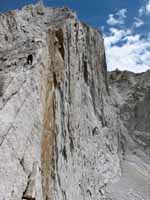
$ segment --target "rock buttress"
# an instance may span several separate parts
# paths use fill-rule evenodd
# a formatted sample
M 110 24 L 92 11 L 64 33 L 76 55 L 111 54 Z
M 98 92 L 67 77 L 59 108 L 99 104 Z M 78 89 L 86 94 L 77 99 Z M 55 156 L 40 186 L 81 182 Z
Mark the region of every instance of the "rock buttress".
M 102 37 L 99 32 L 82 23 L 78 22 L 75 18 L 67 21 L 63 28 L 64 36 L 64 63 L 65 67 L 64 72 L 64 79 L 55 91 L 56 103 L 55 117 L 56 129 L 55 156 L 55 168 L 56 172 L 55 181 L 55 199 L 60 200 L 93 199 L 93 200 L 105 198 L 105 188 L 108 182 L 116 178 L 120 173 L 120 166 L 118 154 L 118 145 L 119 121 L 117 118 L 117 110 L 114 106 L 115 102 L 109 97 L 107 82 L 107 70 L 105 60 L 104 46 Z

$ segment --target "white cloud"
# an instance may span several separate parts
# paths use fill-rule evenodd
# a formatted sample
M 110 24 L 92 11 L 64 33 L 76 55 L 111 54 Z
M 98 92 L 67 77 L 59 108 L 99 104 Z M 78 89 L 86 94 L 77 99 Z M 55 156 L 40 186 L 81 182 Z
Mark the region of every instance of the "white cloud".
M 126 9 L 122 9 L 120 10 L 115 14 L 110 14 L 107 21 L 107 24 L 112 26 L 115 25 L 120 24 L 124 24 L 124 23 L 126 16 L 127 10 Z
M 142 14 L 143 16 L 145 12 L 145 8 L 142 6 L 139 10 L 139 15 L 141 18 Z
M 150 13 L 150 0 L 148 0 L 146 4 L 139 9 L 139 15 L 140 17 L 144 15 L 149 15 Z
M 144 25 L 144 21 L 136 17 L 133 19 L 135 20 L 133 24 L 133 27 L 138 28 Z
M 120 22 L 116 19 L 115 19 L 113 14 L 110 14 L 108 20 L 107 19 L 107 24 L 111 25 L 115 25 L 119 23 Z
M 121 30 L 112 28 L 111 30 L 110 28 L 110 34 L 104 38 L 106 51 L 106 54 L 108 69 L 111 70 L 118 68 L 121 70 L 127 70 L 137 72 L 142 72 L 147 70 L 150 66 L 150 40 L 146 39 L 142 39 L 139 34 L 134 35 L 131 30 Z
M 149 15 L 150 13 L 150 0 L 149 1 L 146 6 L 146 14 Z
M 131 31 L 130 33 L 130 30 L 121 30 L 114 28 L 110 28 L 109 31 L 110 29 L 110 34 L 109 36 L 105 36 L 105 45 L 108 47 L 112 47 L 110 46 L 114 45 L 120 41 L 124 38 L 124 36 L 130 35 Z
M 115 14 L 122 18 L 126 18 L 127 9 L 122 9 L 120 10 Z

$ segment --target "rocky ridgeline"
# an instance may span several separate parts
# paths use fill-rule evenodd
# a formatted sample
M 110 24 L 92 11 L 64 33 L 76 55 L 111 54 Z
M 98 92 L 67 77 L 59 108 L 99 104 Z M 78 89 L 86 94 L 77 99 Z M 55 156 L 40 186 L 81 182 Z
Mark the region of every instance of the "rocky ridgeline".
M 11 11 L 5 14 L 0 14 L 0 140 L 0 200 L 19 200 L 24 199 L 33 200 L 125 200 L 142 199 L 146 200 L 148 192 L 147 188 L 149 160 L 149 79 L 149 72 L 139 75 L 126 72 L 112 72 L 107 74 L 107 70 L 103 40 L 101 33 L 78 20 L 76 14 L 67 8 L 47 8 L 39 4 L 26 6 L 20 10 Z

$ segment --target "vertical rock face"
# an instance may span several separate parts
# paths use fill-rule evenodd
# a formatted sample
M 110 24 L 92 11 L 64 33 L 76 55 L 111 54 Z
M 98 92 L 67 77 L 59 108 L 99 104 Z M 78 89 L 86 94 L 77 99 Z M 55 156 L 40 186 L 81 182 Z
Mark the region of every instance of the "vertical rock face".
M 149 120 L 150 122 L 149 113 L 149 105 L 150 101 L 149 97 L 150 91 L 150 72 L 148 71 L 144 73 L 138 74 L 126 71 L 122 72 L 117 70 L 113 72 L 109 73 L 109 81 L 112 88 L 113 96 L 117 99 L 117 103 L 119 108 L 119 116 L 121 124 L 121 129 L 119 142 L 121 147 L 121 149 L 123 160 L 121 161 L 122 175 L 121 179 L 113 185 L 109 185 L 108 189 L 110 192 L 112 197 L 117 200 L 122 199 L 134 199 L 138 200 L 145 199 L 149 199 L 149 183 L 150 161 L 150 137 Z M 113 192 L 117 190 L 119 192 Z
M 113 102 L 109 96 L 107 82 L 105 56 L 102 36 L 99 32 L 82 23 L 77 20 L 76 15 L 66 8 L 55 9 L 49 8 L 45 8 L 41 5 L 37 5 L 24 7 L 22 10 L 12 11 L 6 14 L 1 14 L 0 19 L 1 42 L 0 51 L 0 74 L 1 78 L 0 89 L 0 163 L 0 189 L 1 187 L 0 199 L 12 199 L 10 200 L 29 199 L 50 200 L 55 199 L 59 200 L 94 199 L 101 198 L 104 194 L 103 189 L 108 182 L 119 175 L 120 171 L 118 154 L 117 153 L 117 137 L 114 137 L 115 129 L 117 130 L 117 122 L 112 118 L 118 118 L 115 114 L 115 110 L 112 106 Z
M 118 176 L 120 171 L 119 164 L 119 159 L 117 153 L 117 137 L 113 137 L 116 129 L 118 130 L 117 126 L 117 121 L 113 120 L 113 116 L 117 120 L 114 109 L 110 104 L 113 103 L 109 97 L 106 79 L 106 68 L 103 41 L 101 35 L 95 30 L 75 20 L 71 20 L 63 29 L 64 37 L 64 64 L 65 68 L 63 81 L 56 85 L 55 92 L 55 137 L 56 135 L 55 144 L 55 186 L 56 190 L 54 194 L 55 199 L 93 199 L 102 198 L 103 194 L 102 189 L 110 180 Z
M 122 72 L 117 72 L 113 71 L 109 76 L 112 87 L 116 89 L 120 96 L 120 101 L 118 101 L 118 104 L 120 104 L 120 116 L 126 130 L 125 135 L 124 133 L 124 138 L 122 138 L 122 142 L 124 143 L 125 149 L 125 153 L 127 153 L 131 152 L 138 156 L 142 159 L 146 161 L 145 162 L 149 160 L 150 146 L 149 142 L 150 140 L 150 122 L 149 124 L 150 118 L 149 114 L 150 110 L 149 104 L 150 102 L 150 84 L 149 77 L 150 73 L 148 70 L 146 73 L 136 74 L 129 72 L 126 71 Z
M 113 187 L 112 182 L 118 179 L 121 174 L 122 156 L 124 148 L 124 142 L 122 133 L 129 125 L 129 121 L 122 122 L 124 116 L 120 116 L 120 105 L 114 97 L 114 94 L 119 95 L 113 87 L 113 90 L 108 87 L 107 76 L 107 71 L 103 41 L 101 34 L 96 30 L 83 23 L 79 22 L 75 14 L 67 8 L 46 8 L 41 4 L 27 6 L 19 10 L 0 15 L 0 89 L 0 164 L 0 200 L 19 200 L 23 199 L 34 200 L 77 200 L 118 199 L 111 196 Z M 145 132 L 149 125 L 143 125 Z M 129 127 L 130 133 L 134 127 Z M 140 109 L 138 116 L 140 121 Z

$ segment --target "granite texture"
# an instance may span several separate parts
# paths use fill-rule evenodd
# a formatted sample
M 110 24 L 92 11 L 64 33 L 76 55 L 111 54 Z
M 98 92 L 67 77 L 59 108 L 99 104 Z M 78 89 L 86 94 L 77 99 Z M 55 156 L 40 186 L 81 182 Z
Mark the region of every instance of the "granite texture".
M 142 101 L 137 101 L 136 114 L 134 115 L 134 105 L 128 106 L 129 102 L 134 103 L 134 99 L 129 99 L 127 94 L 125 93 L 128 89 L 128 82 L 121 79 L 121 84 L 118 84 L 118 75 L 112 73 L 107 75 L 107 65 L 106 65 L 104 44 L 102 36 L 100 32 L 79 21 L 75 13 L 67 8 L 45 8 L 41 2 L 39 4 L 26 6 L 20 10 L 11 11 L 5 14 L 0 14 L 0 131 L 0 200 L 19 200 L 23 199 L 34 200 L 114 200 L 126 198 L 126 188 L 119 194 L 115 187 L 119 181 L 120 188 L 124 172 L 122 167 L 126 166 L 125 159 L 130 156 L 131 158 L 135 157 L 146 166 L 144 158 L 147 159 L 149 146 L 149 123 L 142 122 L 143 117 L 148 120 L 149 113 L 148 108 L 149 102 L 148 89 L 148 85 L 141 85 L 146 89 L 137 95 Z M 136 83 L 136 75 L 131 75 L 131 79 Z M 130 84 L 131 97 L 133 92 L 133 84 Z M 127 199 L 133 200 L 133 195 Z M 110 76 L 114 76 L 113 82 Z M 119 195 L 124 196 L 119 199 Z M 147 117 L 144 115 L 147 111 Z M 143 199 L 147 200 L 144 195 Z

